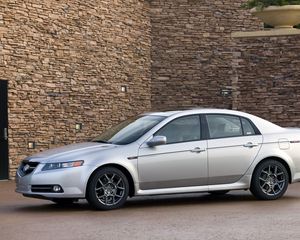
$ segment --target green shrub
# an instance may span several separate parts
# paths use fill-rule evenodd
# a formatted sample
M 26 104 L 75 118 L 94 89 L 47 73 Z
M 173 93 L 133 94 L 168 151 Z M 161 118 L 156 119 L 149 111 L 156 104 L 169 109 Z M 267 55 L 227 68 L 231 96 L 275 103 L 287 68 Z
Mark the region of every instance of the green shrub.
M 250 9 L 255 7 L 258 9 L 262 9 L 269 6 L 275 6 L 292 5 L 300 5 L 300 0 L 249 0 L 244 4 L 241 6 L 246 9 Z

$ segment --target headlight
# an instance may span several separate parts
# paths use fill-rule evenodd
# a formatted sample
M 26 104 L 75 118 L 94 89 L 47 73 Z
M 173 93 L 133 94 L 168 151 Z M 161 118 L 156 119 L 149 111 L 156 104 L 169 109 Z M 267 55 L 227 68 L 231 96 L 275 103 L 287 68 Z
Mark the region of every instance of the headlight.
M 82 160 L 77 160 L 79 161 L 67 162 L 51 163 L 47 163 L 42 169 L 42 171 L 52 170 L 66 168 L 78 167 L 83 165 L 84 161 Z

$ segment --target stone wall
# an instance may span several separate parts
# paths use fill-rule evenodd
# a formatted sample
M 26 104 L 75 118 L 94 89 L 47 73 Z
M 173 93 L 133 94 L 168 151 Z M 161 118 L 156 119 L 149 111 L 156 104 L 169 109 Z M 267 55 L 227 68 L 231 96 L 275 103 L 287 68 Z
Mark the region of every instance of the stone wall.
M 300 106 L 297 100 L 300 95 L 299 68 L 300 36 L 247 38 L 231 38 L 231 32 L 258 30 L 263 25 L 239 7 L 244 0 L 203 1 L 195 0 L 88 0 L 84 1 L 52 0 L 1 0 L 0 5 L 0 78 L 9 82 L 9 127 L 10 177 L 14 176 L 16 168 L 23 158 L 36 152 L 56 146 L 85 140 L 96 135 L 111 125 L 130 116 L 147 111 L 191 107 L 213 107 L 232 108 L 250 112 L 285 126 L 300 126 Z M 232 96 L 225 97 L 220 94 L 222 89 L 232 90 Z M 36 142 L 36 149 L 30 151 L 27 147 L 30 141 Z M 75 131 L 75 123 L 83 123 L 82 131 Z M 127 92 L 121 92 L 123 86 L 127 87 Z
M 150 29 L 149 3 L 142 0 L 92 0 L 81 1 L 77 0 L 69 1 L 43 0 L 39 1 L 31 0 L 1 0 L 0 5 L 0 78 L 9 81 L 9 137 L 10 159 L 10 176 L 13 177 L 17 166 L 24 157 L 33 153 L 55 146 L 85 140 L 98 134 L 105 128 L 125 118 L 150 109 L 150 47 L 151 43 Z M 37 145 L 36 150 L 27 150 L 28 141 L 34 141 Z M 82 131 L 75 131 L 75 123 L 83 123 Z M 127 86 L 127 93 L 121 92 L 121 86 Z
M 300 97 L 300 34 L 293 36 L 267 37 L 243 38 L 239 38 L 233 40 L 236 45 L 233 55 L 235 56 L 234 63 L 236 75 L 236 79 L 233 83 L 235 90 L 233 103 L 233 107 L 236 109 L 249 112 L 279 124 L 279 125 L 291 127 L 295 126 L 300 127 L 300 105 L 299 101 Z
M 152 107 L 155 109 L 168 109 L 173 108 L 198 106 L 205 107 L 209 106 L 227 108 L 231 108 L 232 102 L 231 97 L 223 97 L 220 93 L 222 89 L 230 88 L 234 75 L 232 67 L 232 40 L 230 36 L 231 32 L 245 30 L 256 30 L 261 27 L 261 23 L 251 17 L 248 11 L 242 10 L 240 6 L 243 0 L 235 1 L 230 0 L 216 1 L 207 0 L 203 1 L 195 0 L 151 0 L 152 49 Z

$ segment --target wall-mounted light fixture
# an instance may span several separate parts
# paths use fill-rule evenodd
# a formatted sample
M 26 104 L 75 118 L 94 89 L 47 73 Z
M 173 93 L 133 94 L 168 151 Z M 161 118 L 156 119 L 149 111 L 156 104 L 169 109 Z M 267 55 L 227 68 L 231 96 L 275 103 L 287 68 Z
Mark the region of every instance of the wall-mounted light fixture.
M 75 130 L 78 131 L 82 130 L 83 126 L 83 124 L 81 123 L 76 123 L 75 126 Z
M 230 88 L 224 88 L 223 90 L 222 88 L 220 92 L 221 96 L 226 97 L 230 97 L 232 94 L 232 89 Z
M 51 144 L 56 144 L 56 139 L 53 135 L 50 139 Z
M 123 85 L 121 87 L 121 92 L 122 92 L 126 93 L 128 90 L 127 86 Z
M 28 143 L 28 149 L 35 149 L 36 147 L 36 143 L 32 141 L 31 141 L 29 142 Z

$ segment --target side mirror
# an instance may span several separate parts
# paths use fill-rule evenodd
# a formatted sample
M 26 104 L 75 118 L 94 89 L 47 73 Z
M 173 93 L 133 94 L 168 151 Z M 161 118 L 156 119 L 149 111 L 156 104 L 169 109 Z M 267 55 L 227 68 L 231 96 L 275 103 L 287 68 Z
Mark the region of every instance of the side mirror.
M 154 136 L 151 140 L 147 142 L 147 144 L 149 147 L 153 147 L 161 145 L 165 145 L 167 142 L 167 138 L 164 136 Z

